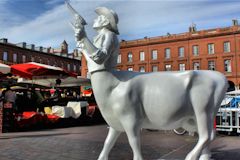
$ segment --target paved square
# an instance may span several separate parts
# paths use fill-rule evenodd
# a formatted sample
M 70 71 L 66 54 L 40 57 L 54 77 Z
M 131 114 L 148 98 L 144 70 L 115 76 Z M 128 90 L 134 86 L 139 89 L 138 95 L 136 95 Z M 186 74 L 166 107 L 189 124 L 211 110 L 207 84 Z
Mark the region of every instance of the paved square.
M 95 126 L 81 126 L 77 127 L 56 129 L 40 131 L 23 132 L 15 133 L 5 133 L 0 135 L 0 160 L 96 160 L 102 148 L 104 140 L 107 134 L 107 125 L 97 125 Z M 187 153 L 189 152 L 196 142 L 197 137 L 187 136 L 189 135 L 179 136 L 171 132 L 142 130 L 142 151 L 145 160 L 183 160 Z M 230 136 L 218 135 L 216 140 L 211 144 L 213 151 L 213 159 L 218 160 L 235 160 L 240 159 L 240 136 Z M 127 141 L 126 135 L 122 134 L 110 154 L 109 160 L 132 160 L 132 152 Z

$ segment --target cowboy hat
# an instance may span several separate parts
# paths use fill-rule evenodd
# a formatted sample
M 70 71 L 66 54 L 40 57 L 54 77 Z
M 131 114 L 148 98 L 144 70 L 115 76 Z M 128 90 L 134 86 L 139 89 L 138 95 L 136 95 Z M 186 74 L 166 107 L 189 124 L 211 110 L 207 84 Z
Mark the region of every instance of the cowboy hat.
M 98 15 L 102 15 L 106 17 L 109 21 L 112 31 L 116 33 L 117 34 L 119 34 L 117 25 L 118 21 L 118 17 L 116 13 L 112 10 L 105 7 L 99 7 L 95 9 L 95 11 Z

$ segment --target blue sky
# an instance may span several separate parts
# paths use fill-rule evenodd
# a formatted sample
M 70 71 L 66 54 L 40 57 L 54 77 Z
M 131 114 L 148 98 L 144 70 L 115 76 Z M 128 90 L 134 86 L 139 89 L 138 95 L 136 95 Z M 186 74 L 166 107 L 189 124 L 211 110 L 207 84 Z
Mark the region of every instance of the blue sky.
M 238 19 L 240 24 L 240 0 L 153 0 L 73 0 L 69 1 L 86 20 L 88 24 L 86 27 L 87 33 L 90 39 L 96 34 L 92 27 L 93 20 L 96 16 L 94 9 L 99 6 L 105 6 L 117 11 L 119 18 L 119 39 L 129 40 L 140 39 L 146 36 L 151 37 L 166 35 L 168 32 L 173 34 L 187 32 L 189 27 L 192 23 L 196 24 L 198 30 L 222 27 L 226 27 L 232 25 L 232 19 Z M 70 49 L 75 48 L 74 34 L 69 24 L 72 19 L 71 15 L 64 4 L 64 0 L 0 0 L 0 38 L 8 38 L 9 42 L 13 43 L 26 42 L 37 46 L 50 47 L 58 47 L 63 40 L 66 40 L 69 44 Z

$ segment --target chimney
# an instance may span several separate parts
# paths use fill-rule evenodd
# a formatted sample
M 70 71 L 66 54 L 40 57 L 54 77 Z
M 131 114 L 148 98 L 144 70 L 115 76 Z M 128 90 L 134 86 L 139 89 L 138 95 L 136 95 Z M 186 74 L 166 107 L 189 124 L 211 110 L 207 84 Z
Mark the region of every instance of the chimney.
M 24 48 L 26 48 L 26 42 L 20 42 L 22 43 L 17 43 L 16 46 Z
M 73 54 L 73 58 L 76 59 L 81 60 L 82 55 L 83 54 L 79 52 L 78 49 L 74 49 Z
M 41 46 L 34 48 L 38 51 L 43 52 L 43 47 Z
M 4 38 L 2 38 L 1 40 L 0 38 L 0 43 L 8 43 L 8 39 Z
M 74 49 L 73 53 L 74 57 L 78 57 L 78 50 L 76 49 Z
M 36 49 L 35 48 L 35 45 L 33 44 L 30 45 L 32 50 Z
M 33 44 L 28 44 L 30 45 L 26 45 L 26 48 L 33 50 L 35 50 L 35 45 Z
M 237 19 L 233 19 L 232 22 L 233 27 L 234 26 L 238 26 L 238 20 Z
M 189 28 L 189 32 L 191 33 L 195 33 L 197 31 L 196 24 L 192 23 L 192 24 Z

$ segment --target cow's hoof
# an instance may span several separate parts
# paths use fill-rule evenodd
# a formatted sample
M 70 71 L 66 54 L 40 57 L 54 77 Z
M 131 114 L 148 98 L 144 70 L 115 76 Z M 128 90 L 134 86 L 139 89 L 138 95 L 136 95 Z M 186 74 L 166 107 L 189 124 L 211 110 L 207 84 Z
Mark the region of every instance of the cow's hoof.
M 96 160 L 108 160 L 108 158 L 99 158 Z
M 208 154 L 203 154 L 205 155 L 201 155 L 199 159 L 200 160 L 214 160 L 209 157 L 212 157 Z
M 97 160 L 108 160 L 108 157 L 103 156 L 99 156 Z

